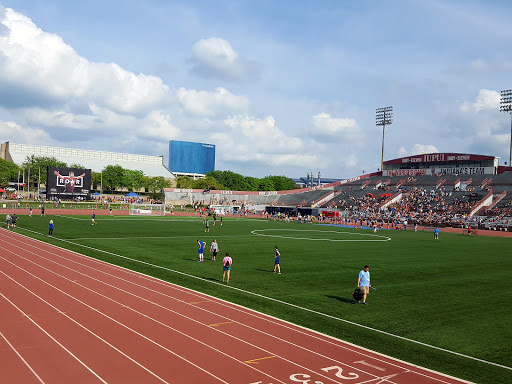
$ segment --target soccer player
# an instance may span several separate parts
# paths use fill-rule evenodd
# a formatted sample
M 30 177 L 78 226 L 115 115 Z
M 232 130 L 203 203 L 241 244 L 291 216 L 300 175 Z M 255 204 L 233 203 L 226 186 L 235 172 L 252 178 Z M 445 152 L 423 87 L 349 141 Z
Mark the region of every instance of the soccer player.
M 439 241 L 439 234 L 440 232 L 438 228 L 436 227 L 434 230 L 434 241 L 437 241 L 435 240 Z
M 217 242 L 215 238 L 211 244 L 210 251 L 211 253 L 212 251 L 212 260 L 215 261 L 216 261 L 216 256 L 219 251 L 219 247 Z
M 204 246 L 205 248 L 206 243 L 200 240 L 197 240 L 197 241 L 199 248 L 198 247 L 199 261 L 197 262 L 203 262 L 204 260 L 204 255 L 203 257 L 204 250 Z
M 16 227 L 17 220 L 18 218 L 15 212 L 11 217 L 12 228 L 15 229 Z
M 93 210 L 92 217 L 92 224 L 90 225 L 94 225 L 96 224 L 95 220 L 95 216 L 96 216 L 94 211 Z
M 226 251 L 225 256 L 223 259 L 223 282 L 224 282 L 226 275 L 227 272 L 227 281 L 225 282 L 229 283 L 230 275 L 230 271 L 232 263 L 232 259 L 229 255 L 229 252 L 227 252 Z
M 281 274 L 280 269 L 280 253 L 277 246 L 275 246 L 275 263 L 273 273 L 276 273 L 276 268 L 278 274 Z
M 358 276 L 357 287 L 358 287 L 362 290 L 363 294 L 363 300 L 362 304 L 367 305 L 366 300 L 367 295 L 369 292 L 369 287 L 371 287 L 370 278 L 369 266 L 365 265 L 362 271 L 361 270 Z

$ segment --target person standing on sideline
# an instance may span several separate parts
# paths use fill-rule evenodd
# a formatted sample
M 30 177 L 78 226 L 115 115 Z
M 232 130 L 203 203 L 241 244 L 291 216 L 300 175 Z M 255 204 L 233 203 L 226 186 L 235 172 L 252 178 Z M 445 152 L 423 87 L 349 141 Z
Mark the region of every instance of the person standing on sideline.
M 49 223 L 49 231 L 48 236 L 52 237 L 53 236 L 53 232 L 54 226 L 53 220 L 50 220 Z
M 369 266 L 365 265 L 363 269 L 359 274 L 357 283 L 357 287 L 359 287 L 363 293 L 363 300 L 362 304 L 367 305 L 366 300 L 366 298 L 369 292 L 369 288 L 371 287 L 370 278 Z
M 206 243 L 200 240 L 197 240 L 198 246 L 199 246 L 198 250 L 199 258 L 199 262 L 203 262 L 204 260 L 204 255 L 203 257 L 204 250 L 204 246 L 205 248 Z
M 92 224 L 90 225 L 94 225 L 96 224 L 95 220 L 95 216 L 96 216 L 94 211 L 93 210 L 92 217 Z
M 277 246 L 275 246 L 275 263 L 273 273 L 276 273 L 276 268 L 278 274 L 281 274 L 280 269 L 280 253 Z
M 205 232 L 209 232 L 209 223 L 208 219 L 205 219 Z
M 41 207 L 41 217 L 45 216 L 45 210 L 44 203 Z
M 221 214 L 220 219 L 220 224 L 222 227 L 223 221 L 223 214 Z
M 434 241 L 437 241 L 435 240 L 439 241 L 439 232 L 440 232 L 438 228 L 436 227 L 434 230 Z
M 11 223 L 11 217 L 8 213 L 6 216 L 6 225 L 9 230 Z
M 232 259 L 229 255 L 229 252 L 227 252 L 226 251 L 225 256 L 223 259 L 223 282 L 224 282 L 226 275 L 227 272 L 227 279 L 226 283 L 229 283 L 230 275 L 230 271 L 232 263 Z
M 16 227 L 17 220 L 18 218 L 15 212 L 11 217 L 12 228 L 15 229 Z
M 216 261 L 216 256 L 219 251 L 219 247 L 217 242 L 215 238 L 211 244 L 210 251 L 211 253 L 212 251 L 212 260 L 215 261 Z

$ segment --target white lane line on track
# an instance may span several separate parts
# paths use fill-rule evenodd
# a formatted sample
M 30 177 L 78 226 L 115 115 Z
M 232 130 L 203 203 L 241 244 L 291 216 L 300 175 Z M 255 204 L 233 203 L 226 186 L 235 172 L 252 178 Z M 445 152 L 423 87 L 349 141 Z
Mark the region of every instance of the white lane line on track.
M 25 316 L 37 327 L 51 339 L 63 349 L 84 367 L 96 377 L 104 384 L 109 384 L 89 367 L 63 345 L 58 341 L 37 323 L 32 319 L 9 299 L 0 292 L 0 295 L 21 313 Z M 8 278 L 14 282 L 18 284 L 16 281 L 2 271 L 0 269 L 0 273 L 4 274 Z
M 2 259 L 58 291 L 110 320 L 168 352 L 183 360 L 220 381 L 221 383 L 230 384 L 212 373 L 183 357 L 146 336 L 134 330 L 117 320 L 113 318 L 64 291 L 54 286 L 48 282 L 10 261 L 0 256 L 0 259 Z M 90 291 L 142 316 L 153 321 L 207 347 L 236 361 L 241 363 L 278 382 L 285 384 L 285 383 L 249 365 L 245 364 L 240 360 L 225 353 L 182 332 L 133 309 L 106 296 L 80 284 L 76 284 Z M 106 341 L 63 312 L 62 314 L 81 327 L 141 367 L 165 383 L 169 383 L 139 363 Z M 45 303 L 59 312 L 57 308 L 0 270 L 0 272 Z M 51 272 L 53 272 L 45 267 L 37 266 Z M 73 281 L 65 277 L 54 273 L 67 280 Z M 11 251 L 7 251 L 14 254 L 19 257 L 23 258 Z
M 28 363 L 22 356 L 18 351 L 0 331 L 0 335 L 19 358 L 28 368 L 39 381 L 40 383 L 45 384 L 45 383 L 42 379 Z M 1 296 L 5 298 L 5 296 L 4 295 L 0 293 Z
M 74 272 L 79 273 L 129 295 L 159 307 L 200 325 L 216 331 L 226 336 L 234 339 L 252 347 L 260 350 L 265 353 L 273 354 L 285 361 L 300 368 L 320 376 L 339 384 L 339 382 L 331 378 L 309 368 L 305 367 L 282 356 L 280 356 L 263 348 L 243 340 L 226 332 L 224 332 L 216 328 L 211 328 L 206 324 L 175 311 L 109 284 L 103 282 L 98 279 L 88 276 L 80 272 L 76 271 Z M 267 376 L 274 380 L 283 382 L 233 356 L 219 350 L 214 347 L 203 342 L 158 320 L 123 304 L 105 295 L 83 285 L 76 283 L 76 285 L 81 287 L 125 308 L 141 316 L 178 333 L 240 363 L 247 367 Z M 2 257 L 0 257 L 10 263 L 41 281 L 71 298 L 87 306 L 87 304 L 64 291 L 63 291 L 12 262 Z M 25 260 L 66 280 L 73 282 L 74 281 L 47 268 L 40 265 L 17 254 L 12 251 L 5 249 L 9 252 L 20 258 Z M 138 332 L 133 330 L 102 312 L 96 309 L 95 310 L 99 313 L 126 328 L 138 334 Z M 350 368 L 360 371 L 371 376 L 377 376 L 354 367 Z M 155 342 L 154 343 L 166 350 L 166 348 Z M 141 335 L 146 339 L 153 342 L 151 339 Z M 70 268 L 63 266 L 62 267 L 75 271 Z M 348 364 L 342 363 L 344 365 L 350 367 Z M 33 253 L 30 250 L 25 252 Z
M 125 268 L 110 264 L 69 250 L 57 248 L 76 257 L 111 268 L 117 271 L 121 270 L 129 274 L 166 287 L 170 287 L 176 290 L 199 297 L 210 297 L 216 304 L 220 304 L 243 313 L 289 329 L 293 331 L 316 339 L 346 350 L 353 352 L 394 367 L 435 380 L 439 382 L 447 383 L 441 379 L 429 376 L 421 372 L 412 371 L 408 368 L 403 367 L 397 364 L 377 358 L 374 355 L 389 357 L 366 349 L 347 342 L 341 342 L 345 345 L 340 345 L 340 340 L 300 326 L 295 325 L 268 315 L 263 315 L 255 311 L 247 312 L 247 308 L 212 297 L 208 295 L 180 287 L 165 281 L 160 280 Z M 108 273 L 66 258 L 67 260 L 132 284 L 178 301 L 185 302 L 171 296 Z M 412 366 L 425 371 L 434 373 L 438 375 L 462 381 L 461 379 L 456 378 L 402 361 L 395 358 L 389 358 L 395 361 Z M 285 343 L 295 346 L 327 359 L 337 362 L 336 360 L 283 339 L 277 338 Z M 236 322 L 259 333 L 269 334 L 265 332 L 242 323 Z M 202 310 L 229 320 L 231 319 L 215 312 L 200 308 Z M 328 338 L 329 341 L 309 333 L 304 332 L 298 329 L 303 329 Z M 339 362 L 341 364 L 362 372 L 369 373 L 345 363 Z M 43 251 L 61 258 L 65 258 L 50 251 L 43 250 Z M 30 245 L 32 247 L 42 251 L 42 249 L 34 245 Z M 373 355 L 369 355 L 360 351 L 367 351 L 372 353 Z M 270 321 L 269 318 L 274 319 L 278 321 Z M 49 261 L 61 265 L 53 260 Z M 42 242 L 46 246 L 50 246 L 46 243 Z M 289 324 L 292 326 L 284 325 L 283 323 Z M 33 239 L 36 243 L 40 241 Z M 49 260 L 39 255 L 37 256 Z M 63 266 L 65 269 L 70 267 Z

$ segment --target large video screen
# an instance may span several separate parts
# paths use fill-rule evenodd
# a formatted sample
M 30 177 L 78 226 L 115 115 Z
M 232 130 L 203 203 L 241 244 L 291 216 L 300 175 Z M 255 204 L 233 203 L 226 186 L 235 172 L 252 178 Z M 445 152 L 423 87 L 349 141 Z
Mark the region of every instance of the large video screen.
M 66 168 L 58 167 L 48 167 L 47 176 L 47 185 L 46 189 L 47 193 L 47 198 L 51 199 L 56 197 L 60 199 L 71 200 L 79 198 L 81 200 L 90 200 L 91 180 L 91 170 L 89 169 Z

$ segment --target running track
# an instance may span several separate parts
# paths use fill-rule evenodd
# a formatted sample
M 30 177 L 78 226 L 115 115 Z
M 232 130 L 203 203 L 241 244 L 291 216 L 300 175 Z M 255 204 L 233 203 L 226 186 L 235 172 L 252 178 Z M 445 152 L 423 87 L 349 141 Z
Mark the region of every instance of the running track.
M 0 228 L 0 359 L 1 383 L 31 384 L 106 383 L 139 384 L 166 383 L 206 384 L 211 383 L 256 384 L 301 383 L 305 384 L 362 383 L 428 384 L 459 383 L 465 382 L 369 351 L 330 337 L 236 305 L 231 303 L 20 235 Z

